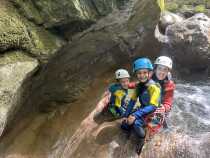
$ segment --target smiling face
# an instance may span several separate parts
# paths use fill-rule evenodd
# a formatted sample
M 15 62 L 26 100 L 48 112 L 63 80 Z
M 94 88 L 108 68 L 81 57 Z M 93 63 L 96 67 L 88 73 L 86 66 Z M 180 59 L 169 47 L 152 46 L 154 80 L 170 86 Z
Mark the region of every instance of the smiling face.
M 121 85 L 124 89 L 128 89 L 129 82 L 129 78 L 121 78 L 123 79 L 119 79 L 119 81 Z
M 143 83 L 148 81 L 148 80 L 150 77 L 150 73 L 148 69 L 141 69 L 136 71 L 136 75 L 138 80 Z
M 163 80 L 167 77 L 169 70 L 169 68 L 165 66 L 161 65 L 157 65 L 155 72 L 155 74 L 158 80 Z

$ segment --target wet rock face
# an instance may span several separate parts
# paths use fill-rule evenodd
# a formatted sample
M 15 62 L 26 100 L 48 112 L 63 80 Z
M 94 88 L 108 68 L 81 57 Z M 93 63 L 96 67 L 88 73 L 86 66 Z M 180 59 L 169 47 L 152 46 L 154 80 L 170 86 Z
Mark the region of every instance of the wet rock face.
M 44 0 L 32 1 L 14 0 L 10 1 L 2 0 L 0 3 L 0 19 L 0 51 L 4 55 L 0 56 L 0 60 L 5 64 L 1 65 L 3 68 L 2 77 L 8 70 L 9 80 L 17 79 L 13 84 L 7 84 L 3 77 L 1 82 L 4 82 L 2 96 L 3 102 L 0 110 L 2 125 L 2 130 L 7 124 L 7 118 L 11 121 L 21 105 L 29 105 L 29 107 L 39 105 L 53 101 L 64 102 L 72 102 L 79 98 L 80 94 L 96 79 L 98 75 L 102 75 L 114 67 L 130 62 L 131 57 L 141 54 L 141 50 L 145 49 L 146 42 L 151 41 L 154 28 L 159 15 L 159 9 L 156 4 L 156 0 L 151 1 L 145 0 L 138 1 L 120 0 L 84 0 L 80 1 L 76 0 L 69 1 L 65 0 L 59 1 L 54 1 Z M 93 26 L 85 31 L 74 36 L 69 36 L 70 42 L 58 52 L 54 51 L 61 45 L 62 41 L 58 36 L 51 32 L 60 30 L 64 35 L 67 28 L 71 28 L 70 32 L 78 33 L 77 27 L 81 31 L 90 26 L 92 22 L 96 23 Z M 31 81 L 31 74 L 37 69 L 38 63 L 42 68 Z M 22 91 L 30 97 L 22 98 Z M 10 56 L 9 61 L 5 59 L 7 54 L 8 52 Z M 5 89 L 9 89 L 9 93 L 4 93 Z M 29 86 L 24 86 L 27 79 Z M 102 17 L 114 11 L 114 12 L 106 17 Z M 9 106 L 5 110 L 5 104 Z M 39 64 L 36 60 L 42 61 Z M 147 50 L 144 55 L 148 55 Z M 11 61 L 13 66 L 9 66 Z M 82 26 L 81 30 L 78 26 Z M 120 10 L 115 9 L 120 8 Z
M 33 21 L 35 24 L 42 25 L 46 28 L 50 29 L 59 33 L 62 31 L 62 35 L 66 35 L 64 33 L 68 32 L 72 34 L 80 31 L 85 29 L 98 19 L 110 13 L 113 9 L 120 8 L 125 2 L 130 0 L 53 0 L 55 1 L 47 0 L 31 0 L 27 1 L 21 0 L 13 0 L 13 3 L 24 16 L 31 21 Z
M 112 68 L 128 63 L 131 63 L 131 58 L 140 55 L 146 55 L 148 56 L 152 54 L 148 51 L 143 51 L 147 42 L 151 41 L 155 42 L 152 35 L 159 16 L 159 10 L 156 4 L 156 1 L 148 1 L 138 1 L 128 4 L 128 8 L 123 11 L 117 11 L 100 20 L 89 29 L 73 37 L 71 42 L 60 50 L 57 54 L 46 66 L 40 73 L 40 76 L 35 79 L 39 82 L 33 87 L 32 93 L 39 89 L 40 93 L 36 97 L 43 99 L 33 99 L 37 101 L 42 100 L 48 101 L 52 100 L 60 102 L 72 102 L 76 99 L 78 99 L 81 93 L 96 79 L 98 75 L 102 75 Z M 152 43 L 147 50 L 148 50 L 153 46 Z

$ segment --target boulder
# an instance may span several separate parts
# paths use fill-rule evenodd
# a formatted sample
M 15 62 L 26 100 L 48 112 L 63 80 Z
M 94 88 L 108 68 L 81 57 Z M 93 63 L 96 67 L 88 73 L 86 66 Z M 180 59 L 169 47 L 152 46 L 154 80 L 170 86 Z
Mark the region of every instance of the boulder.
M 166 11 L 165 11 L 161 13 L 159 24 L 160 31 L 164 34 L 165 34 L 165 31 L 168 26 L 176 23 L 181 23 L 184 19 L 184 18 L 174 13 Z
M 200 13 L 195 15 L 190 18 L 175 22 L 175 23 L 167 26 L 164 35 L 160 30 L 158 26 L 156 27 L 155 32 L 155 36 L 158 40 L 158 41 L 162 43 L 162 49 L 159 53 L 170 56 L 174 59 L 174 68 L 176 72 L 179 77 L 183 77 L 187 79 L 193 78 L 196 79 L 199 75 L 199 79 L 207 77 L 209 68 L 210 56 L 210 40 L 209 35 L 210 29 L 210 19 L 204 13 Z
M 36 71 L 38 64 L 37 60 L 34 59 L 23 54 L 23 52 L 11 52 L 7 54 L 0 58 L 0 134 L 1 136 L 5 129 L 8 125 L 9 122 L 13 120 L 16 113 L 19 109 L 21 106 L 21 100 L 26 98 L 22 95 L 24 83 L 25 80 L 35 71 Z

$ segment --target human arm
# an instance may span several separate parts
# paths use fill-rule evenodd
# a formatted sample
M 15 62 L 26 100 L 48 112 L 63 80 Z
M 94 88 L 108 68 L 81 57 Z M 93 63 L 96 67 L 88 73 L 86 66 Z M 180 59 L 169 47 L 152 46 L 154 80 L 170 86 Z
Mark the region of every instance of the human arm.
M 170 80 L 164 84 L 164 95 L 162 101 L 162 103 L 161 103 L 165 109 L 165 112 L 169 112 L 171 110 L 173 99 L 175 87 L 175 85 L 173 81 Z
M 111 94 L 109 91 L 105 91 L 103 95 L 102 96 L 102 97 L 98 103 L 96 107 L 96 113 L 100 113 L 104 110 L 108 108 L 109 102 L 110 102 Z
M 136 98 L 135 100 L 133 99 L 131 99 L 128 104 L 127 108 L 124 114 L 123 113 L 123 117 L 128 117 L 131 113 L 133 109 L 136 102 Z
M 136 119 L 138 119 L 146 115 L 150 114 L 155 111 L 157 107 L 153 105 L 149 105 L 147 106 L 146 106 L 143 108 L 138 109 L 137 111 L 132 114 Z

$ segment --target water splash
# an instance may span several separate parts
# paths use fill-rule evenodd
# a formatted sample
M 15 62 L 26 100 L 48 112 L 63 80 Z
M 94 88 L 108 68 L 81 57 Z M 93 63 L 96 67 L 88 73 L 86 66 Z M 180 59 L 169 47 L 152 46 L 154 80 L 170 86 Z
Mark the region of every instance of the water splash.
M 192 84 L 187 83 L 185 84 L 177 84 L 177 87 L 175 92 L 175 96 L 173 109 L 169 117 L 171 127 L 178 130 L 178 131 L 182 131 L 186 133 L 187 134 L 193 135 L 205 132 L 209 132 L 210 130 L 210 90 L 209 85 L 205 85 L 201 84 L 202 85 Z

